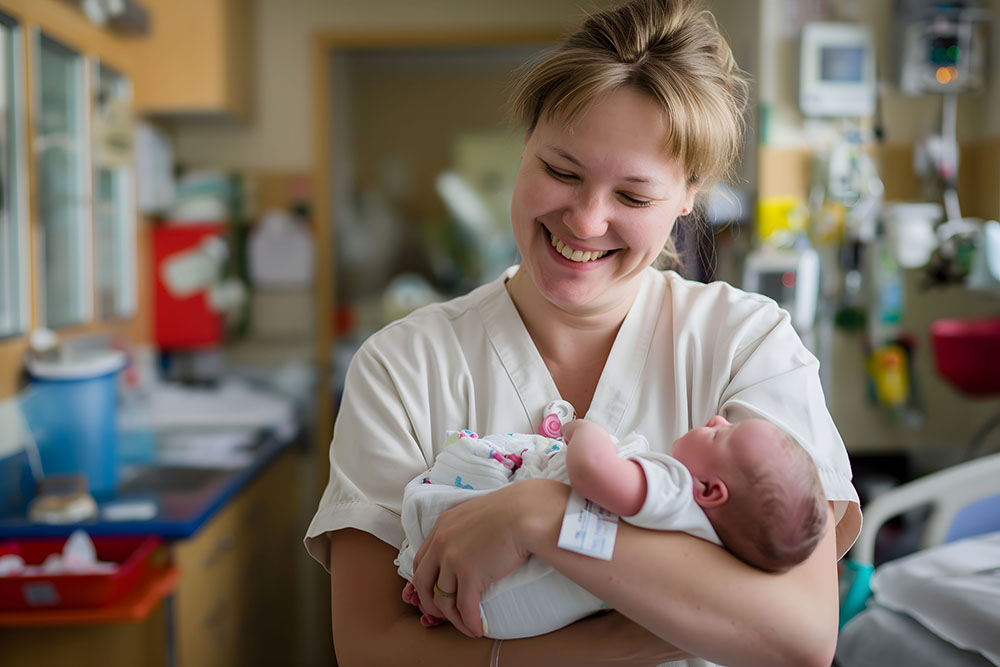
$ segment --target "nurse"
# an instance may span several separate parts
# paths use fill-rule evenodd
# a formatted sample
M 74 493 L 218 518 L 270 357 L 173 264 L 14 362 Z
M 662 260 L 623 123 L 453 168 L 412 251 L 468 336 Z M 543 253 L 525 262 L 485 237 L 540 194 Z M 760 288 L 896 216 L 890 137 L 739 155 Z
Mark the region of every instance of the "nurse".
M 305 540 L 310 553 L 331 572 L 334 646 L 343 665 L 648 665 L 669 662 L 690 665 L 830 665 L 836 643 L 838 598 L 836 562 L 856 538 L 861 519 L 845 449 L 824 403 L 816 360 L 794 334 L 788 315 L 769 300 L 720 283 L 698 284 L 652 266 L 672 259 L 668 238 L 678 216 L 688 215 L 710 181 L 727 175 L 738 156 L 747 86 L 711 16 L 695 3 L 678 0 L 640 0 L 590 17 L 580 30 L 524 73 L 512 104 L 526 131 L 526 142 L 512 205 L 512 223 L 522 262 L 468 295 L 419 310 L 375 334 L 359 349 L 351 365 L 331 447 L 331 477 Z M 621 523 L 611 561 L 592 559 L 556 546 L 570 488 L 549 480 L 525 480 L 444 512 L 416 557 L 414 584 L 427 612 L 451 623 L 425 629 L 415 608 L 402 601 L 394 561 L 403 538 L 400 511 L 404 485 L 432 464 L 447 430 L 536 432 L 546 406 L 561 398 L 620 438 L 631 432 L 663 434 L 652 446 L 666 453 L 678 436 L 719 413 L 734 422 L 758 416 L 774 423 L 813 456 L 829 506 L 828 530 L 811 557 L 783 575 L 754 570 L 715 545 L 680 533 L 646 531 Z M 615 609 L 541 637 L 503 642 L 482 639 L 478 603 L 482 590 L 533 556 L 542 559 Z

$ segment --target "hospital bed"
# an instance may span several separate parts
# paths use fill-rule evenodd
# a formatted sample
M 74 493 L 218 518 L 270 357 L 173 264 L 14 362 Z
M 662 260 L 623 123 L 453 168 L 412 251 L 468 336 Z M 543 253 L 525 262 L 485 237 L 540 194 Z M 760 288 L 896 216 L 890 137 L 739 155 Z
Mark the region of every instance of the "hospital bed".
M 986 667 L 1000 664 L 1000 453 L 965 462 L 907 483 L 878 496 L 864 507 L 864 527 L 842 568 L 841 630 L 835 665 L 839 667 L 878 667 L 900 665 L 911 667 Z M 880 528 L 890 519 L 922 506 L 929 509 L 920 540 L 919 552 L 875 566 L 875 543 Z

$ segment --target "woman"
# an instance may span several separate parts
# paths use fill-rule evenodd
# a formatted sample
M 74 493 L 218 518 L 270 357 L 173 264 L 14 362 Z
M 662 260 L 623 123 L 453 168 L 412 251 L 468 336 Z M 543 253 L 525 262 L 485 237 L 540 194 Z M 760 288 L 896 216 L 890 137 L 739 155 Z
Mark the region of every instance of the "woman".
M 668 242 L 675 219 L 688 213 L 705 181 L 725 175 L 737 157 L 746 87 L 710 15 L 680 0 L 642 0 L 589 18 L 581 30 L 527 71 L 514 98 L 515 113 L 528 130 L 512 206 L 512 223 L 522 262 L 495 281 L 453 301 L 420 310 L 380 331 L 361 347 L 351 365 L 331 449 L 331 480 L 307 536 L 307 548 L 331 573 L 334 642 L 341 664 L 653 665 L 674 660 L 732 665 L 828 665 L 833 658 L 837 624 L 836 561 L 855 539 L 861 519 L 844 447 L 826 409 L 814 357 L 803 348 L 784 313 L 772 301 L 717 283 L 702 285 L 650 268 Z M 766 574 L 751 568 L 714 545 L 683 534 L 647 531 L 620 523 L 613 559 L 603 562 L 556 547 L 569 487 L 546 480 L 523 481 L 443 513 L 416 558 L 414 584 L 426 611 L 452 623 L 434 628 L 422 628 L 415 609 L 402 601 L 393 561 L 402 540 L 399 512 L 404 484 L 432 464 L 445 431 L 466 428 L 479 432 L 536 431 L 545 406 L 556 397 L 570 401 L 578 412 L 616 434 L 661 432 L 663 452 L 680 434 L 720 413 L 733 422 L 759 416 L 777 425 L 811 453 L 830 504 L 828 528 L 813 556 L 783 575 Z M 504 642 L 482 640 L 478 604 L 481 591 L 532 556 L 540 558 L 617 610 L 540 637 Z

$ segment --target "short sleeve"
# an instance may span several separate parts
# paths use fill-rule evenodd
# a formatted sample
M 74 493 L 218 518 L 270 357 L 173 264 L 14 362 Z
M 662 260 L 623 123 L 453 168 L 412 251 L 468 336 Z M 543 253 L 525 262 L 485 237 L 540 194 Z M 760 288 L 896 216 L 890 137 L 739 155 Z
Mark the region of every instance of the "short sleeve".
M 329 532 L 345 528 L 354 528 L 368 532 L 398 549 L 404 539 L 400 519 L 402 491 L 408 481 L 428 467 L 428 462 L 414 435 L 414 429 L 406 409 L 407 397 L 402 395 L 383 361 L 367 343 L 355 354 L 347 373 L 343 400 L 339 410 L 330 451 L 330 478 L 306 535 L 305 544 L 310 554 L 326 568 L 329 563 Z
M 860 531 L 861 519 L 858 496 L 851 481 L 852 473 L 846 450 L 827 407 L 818 372 L 819 362 L 806 348 L 790 324 L 789 316 L 770 300 L 752 297 L 757 306 L 753 326 L 747 328 L 754 334 L 743 339 L 733 355 L 730 380 L 722 396 L 721 413 L 731 420 L 759 417 L 765 418 L 784 430 L 809 452 L 816 465 L 826 497 L 834 502 L 838 559 L 850 548 Z

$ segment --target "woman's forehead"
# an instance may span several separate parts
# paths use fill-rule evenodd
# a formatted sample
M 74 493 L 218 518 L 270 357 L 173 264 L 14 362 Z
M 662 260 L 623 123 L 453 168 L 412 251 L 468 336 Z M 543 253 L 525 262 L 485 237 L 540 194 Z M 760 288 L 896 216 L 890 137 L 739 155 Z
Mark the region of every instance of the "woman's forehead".
M 683 171 L 679 161 L 666 147 L 666 131 L 662 116 L 652 100 L 633 93 L 613 96 L 597 102 L 571 120 L 558 116 L 546 117 L 539 122 L 529 139 L 536 147 L 561 156 L 583 168 L 605 167 L 617 171 L 620 178 L 637 183 L 657 181 L 666 182 L 675 180 Z

